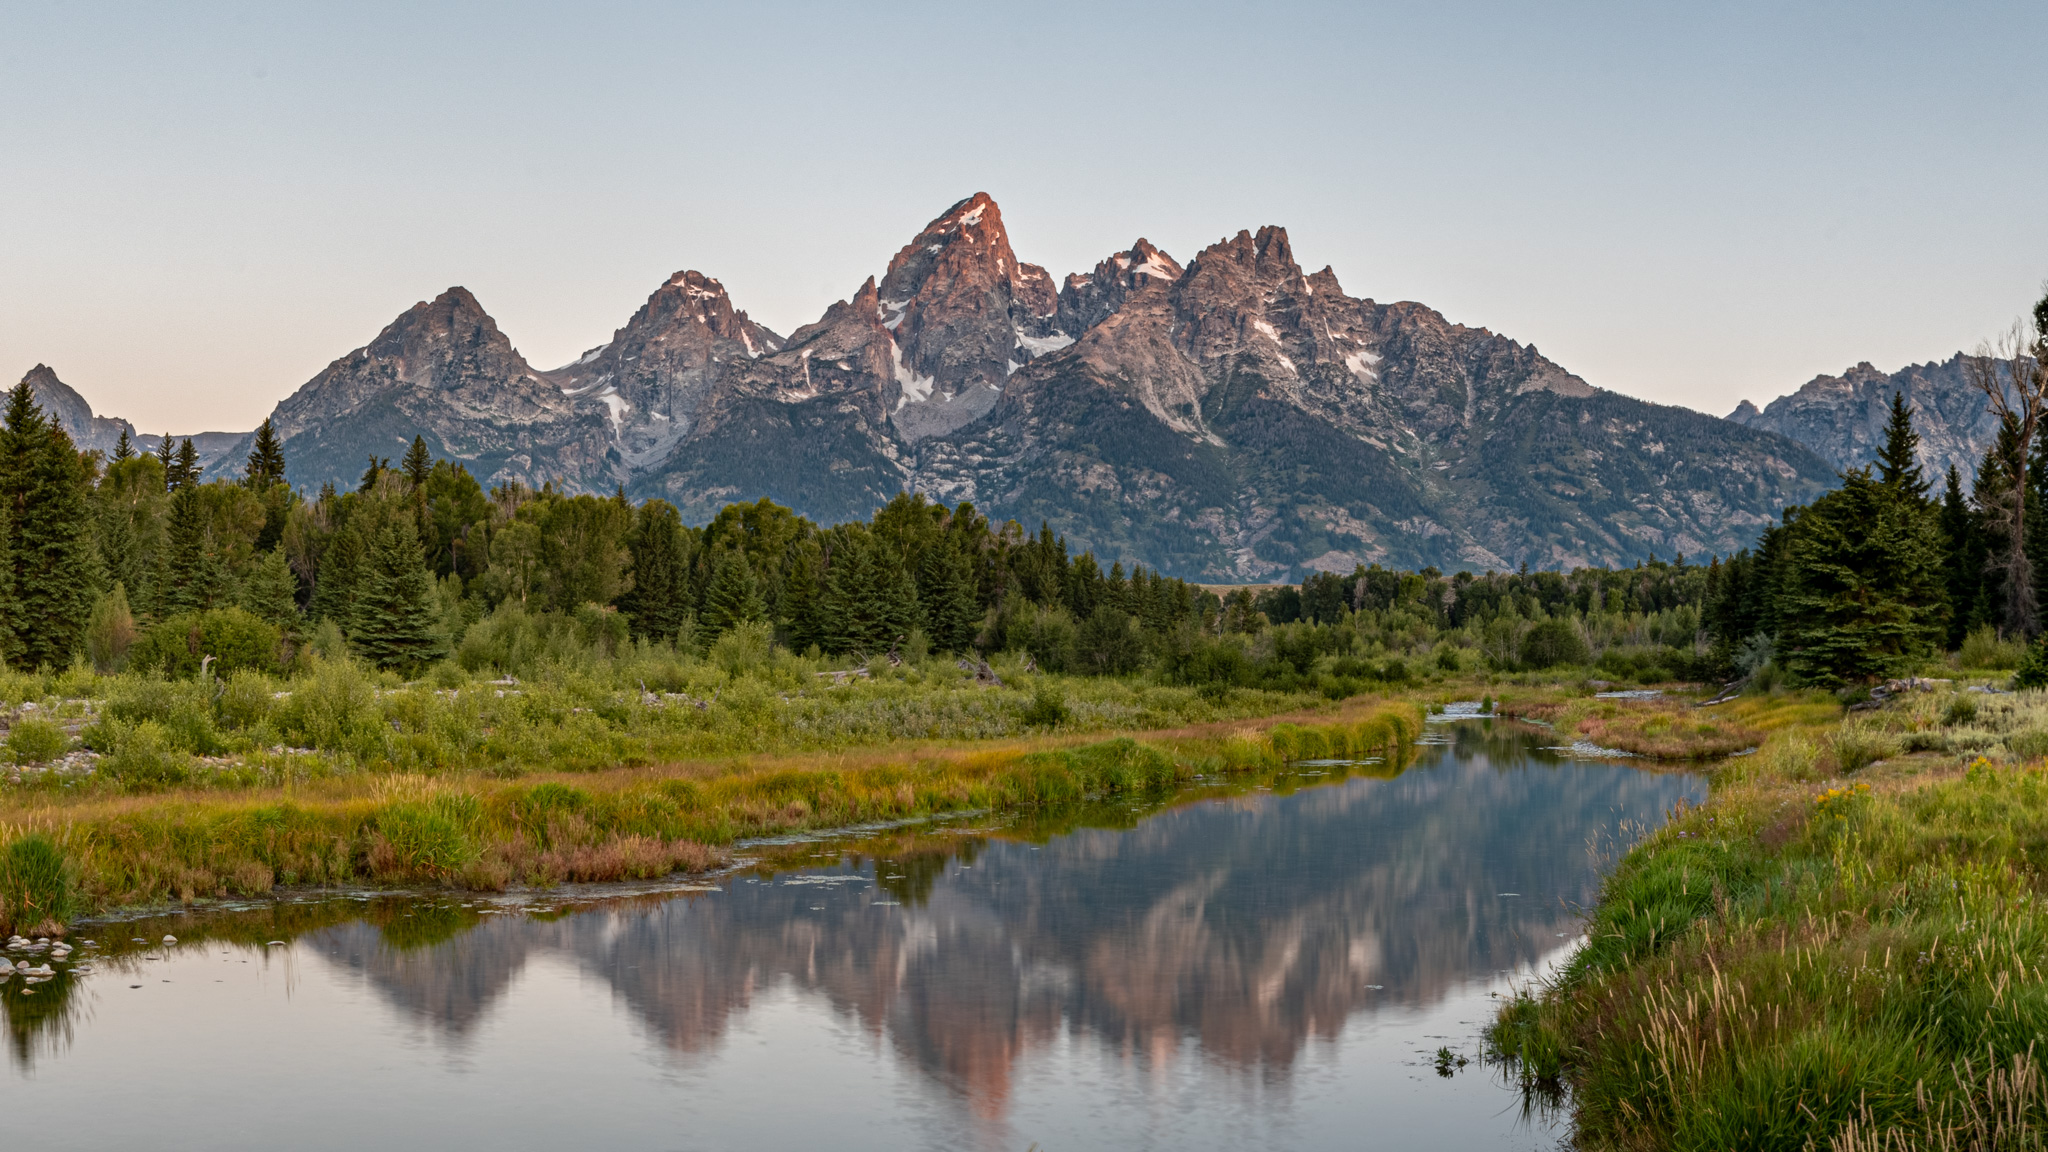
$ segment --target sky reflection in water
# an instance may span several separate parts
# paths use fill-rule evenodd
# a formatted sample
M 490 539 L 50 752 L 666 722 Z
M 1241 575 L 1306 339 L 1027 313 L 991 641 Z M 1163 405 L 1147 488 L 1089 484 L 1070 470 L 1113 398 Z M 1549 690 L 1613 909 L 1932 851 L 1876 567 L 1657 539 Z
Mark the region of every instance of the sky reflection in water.
M 717 892 L 649 895 L 545 909 L 392 898 L 287 906 L 198 919 L 97 926 L 85 933 L 128 950 L 85 978 L 42 985 L 34 999 L 3 986 L 13 1060 L 4 1081 L 12 1126 L 45 1147 L 366 1147 L 901 1148 L 1552 1147 L 1559 1136 L 1479 1063 L 1440 1079 L 1427 1058 L 1439 1045 L 1472 1055 L 1495 992 L 1552 962 L 1570 942 L 1625 823 L 1654 824 L 1674 801 L 1704 797 L 1700 778 L 1556 759 L 1527 737 L 1469 722 L 1394 779 L 1309 777 L 1290 795 L 1258 790 L 1136 813 L 1131 806 L 823 845 L 818 870 L 724 877 Z M 128 944 L 170 930 L 181 942 L 169 949 Z

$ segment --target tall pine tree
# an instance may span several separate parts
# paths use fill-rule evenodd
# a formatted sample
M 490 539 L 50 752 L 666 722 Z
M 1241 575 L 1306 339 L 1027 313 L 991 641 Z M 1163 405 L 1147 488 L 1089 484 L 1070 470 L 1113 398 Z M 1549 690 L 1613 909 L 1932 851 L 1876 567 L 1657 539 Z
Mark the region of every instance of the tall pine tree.
M 175 444 L 169 433 L 165 432 L 155 454 L 161 466 L 164 484 L 167 491 L 174 487 L 175 470 L 177 457 Z
M 1957 649 L 1970 628 L 1982 622 L 1986 610 L 1983 593 L 1986 547 L 1977 512 L 1970 507 L 1963 493 L 1958 470 L 1951 464 L 1939 515 L 1939 522 L 1944 545 L 1944 574 L 1951 612 L 1945 647 L 1951 650 Z
M 649 500 L 636 511 L 632 530 L 627 543 L 631 559 L 632 585 L 621 599 L 620 607 L 630 621 L 636 634 L 657 640 L 673 640 L 690 613 L 688 594 L 689 569 L 686 532 L 676 508 L 662 500 Z
M 355 627 L 349 638 L 357 650 L 375 666 L 412 672 L 447 651 L 435 611 L 433 578 L 426 565 L 414 519 L 400 510 L 387 517 L 361 573 L 354 613 Z
M 361 576 L 365 568 L 365 544 L 358 526 L 352 519 L 335 531 L 329 539 L 318 563 L 318 573 L 309 613 L 314 620 L 331 620 L 346 634 L 354 629 Z
M 300 622 L 300 614 L 296 603 L 297 581 L 290 569 L 283 547 L 279 546 L 263 554 L 252 569 L 241 590 L 240 606 L 288 635 L 297 632 Z
M 229 577 L 215 549 L 207 520 L 204 494 L 196 485 L 179 486 L 172 497 L 169 524 L 158 570 L 155 610 L 159 618 L 220 607 L 227 600 Z
M 284 482 L 286 467 L 281 445 L 276 436 L 271 418 L 266 418 L 257 431 L 254 445 L 247 459 L 245 482 L 248 487 L 259 491 Z
M 122 462 L 133 458 L 137 455 L 130 438 L 128 429 L 124 426 L 119 434 L 113 455 L 113 461 Z
M 173 473 L 168 480 L 173 489 L 181 490 L 197 486 L 200 474 L 200 467 L 195 446 L 190 438 L 185 438 L 180 444 L 172 464 Z
M 1844 473 L 1842 487 L 1815 500 L 1790 524 L 1780 608 L 1780 649 L 1787 667 L 1804 681 L 1825 685 L 1861 682 L 1901 673 L 1929 654 L 1946 634 L 1947 604 L 1941 545 L 1935 520 L 1897 490 L 1872 479 L 1868 467 Z
M 711 582 L 707 590 L 700 622 L 708 636 L 721 634 L 736 624 L 761 620 L 767 617 L 768 609 L 751 566 L 744 555 L 735 549 L 720 549 L 713 561 Z
M 1877 458 L 1878 482 L 1922 504 L 1927 503 L 1930 487 L 1917 460 L 1920 439 L 1912 425 L 1913 410 L 1905 404 L 1902 393 L 1895 391 L 1891 404 L 1886 441 Z
M 918 601 L 924 612 L 925 630 L 933 645 L 941 650 L 964 652 L 972 645 L 981 623 L 982 613 L 976 597 L 971 563 L 952 549 L 941 545 L 927 548 L 920 567 L 918 585 Z
M 1987 621 L 2003 632 L 2014 632 L 2025 623 L 2014 613 L 2011 580 L 2015 559 L 2012 554 L 2012 519 L 2021 515 L 2018 494 L 2026 446 L 2021 441 L 2019 422 L 2009 415 L 2004 418 L 1979 467 L 1972 492 L 1984 545 L 1983 588 Z M 2022 565 L 2027 562 L 2023 554 L 2016 559 Z
M 416 435 L 402 461 L 401 467 L 409 482 L 413 491 L 423 490 L 432 471 L 433 459 L 425 444 L 422 436 Z
M 819 607 L 821 643 L 827 651 L 877 654 L 888 650 L 898 637 L 906 635 L 920 618 L 915 585 L 893 552 L 862 530 L 847 534 L 844 543 L 834 552 Z
M 61 427 L 44 416 L 26 380 L 9 393 L 4 440 L 0 445 L 0 491 L 12 529 L 13 600 L 19 614 L 13 620 L 19 660 L 25 667 L 64 667 L 80 645 L 101 575 L 94 539 L 89 467 Z

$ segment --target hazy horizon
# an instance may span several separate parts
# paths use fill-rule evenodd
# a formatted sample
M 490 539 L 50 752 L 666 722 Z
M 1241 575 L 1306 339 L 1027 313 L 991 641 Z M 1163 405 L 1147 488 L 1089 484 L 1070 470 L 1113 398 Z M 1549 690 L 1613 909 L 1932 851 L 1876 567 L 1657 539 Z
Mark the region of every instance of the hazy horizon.
M 472 291 L 536 368 L 554 368 L 608 338 L 670 273 L 691 267 L 723 281 L 738 307 L 785 334 L 849 294 L 945 206 L 978 190 L 996 197 L 1020 257 L 1064 277 L 1145 236 L 1181 260 L 1242 229 L 1284 225 L 1305 268 L 1331 265 L 1351 296 L 1418 302 L 1527 344 L 1599 387 L 1721 415 L 1866 360 L 1887 371 L 1972 348 L 2030 305 L 2048 272 L 2048 221 L 2037 207 L 2043 159 L 2024 143 L 2048 106 L 2029 69 L 2048 11 L 2019 5 L 1658 8 L 1468 4 L 1418 9 L 1296 4 L 958 9 L 945 6 L 712 6 L 356 5 L 345 11 L 0 4 L 0 56 L 13 80 L 0 131 L 0 370 L 11 380 L 45 362 L 95 407 L 153 432 L 244 431 L 332 360 L 364 344 L 407 307 L 459 283 Z

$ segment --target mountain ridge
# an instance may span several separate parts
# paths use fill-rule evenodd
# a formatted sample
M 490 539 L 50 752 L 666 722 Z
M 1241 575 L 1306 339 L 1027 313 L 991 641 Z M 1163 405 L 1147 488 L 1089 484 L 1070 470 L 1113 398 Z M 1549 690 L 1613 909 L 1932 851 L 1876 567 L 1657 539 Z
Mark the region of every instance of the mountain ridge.
M 484 480 L 667 498 L 700 523 L 728 502 L 768 497 L 822 521 L 863 517 L 902 489 L 970 501 L 996 519 L 1043 520 L 1097 554 L 1203 580 L 1264 580 L 1363 563 L 1471 568 L 1631 563 L 1652 555 L 1733 551 L 1788 505 L 1820 492 L 1832 470 L 1806 447 L 1774 433 L 1598 389 L 1525 345 L 1410 302 L 1383 304 L 1345 294 L 1332 268 L 1306 272 L 1280 226 L 1228 234 L 1183 264 L 1145 239 L 1061 279 L 1018 257 L 996 201 L 981 192 L 952 204 L 895 252 L 882 272 L 785 337 L 750 319 L 714 277 L 693 268 L 676 272 L 605 342 L 555 370 L 529 365 L 473 295 L 458 285 L 403 312 L 366 345 L 336 359 L 272 410 L 294 484 L 352 483 L 372 458 L 396 458 L 416 435 Z M 213 463 L 211 475 L 234 474 L 251 436 Z

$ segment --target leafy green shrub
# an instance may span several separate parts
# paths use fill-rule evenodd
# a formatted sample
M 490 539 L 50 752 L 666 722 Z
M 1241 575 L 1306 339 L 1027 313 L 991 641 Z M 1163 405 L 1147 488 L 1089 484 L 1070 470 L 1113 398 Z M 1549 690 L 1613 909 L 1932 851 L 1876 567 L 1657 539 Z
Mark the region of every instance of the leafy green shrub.
M 16 764 L 44 763 L 62 755 L 69 748 L 70 738 L 61 726 L 35 717 L 18 721 L 7 734 L 6 745 Z
M 2048 729 L 2031 728 L 2007 735 L 2004 742 L 2008 750 L 2016 757 L 2022 760 L 2032 760 L 2048 756 Z
M 1064 694 L 1048 682 L 1041 680 L 1035 687 L 1032 701 L 1022 713 L 1021 721 L 1028 726 L 1052 728 L 1068 721 L 1071 715 Z
M 1582 665 L 1590 662 L 1590 652 L 1576 619 L 1555 618 L 1537 622 L 1525 633 L 1520 642 L 1520 654 L 1523 664 L 1535 671 L 1563 665 Z
M 84 732 L 86 746 L 102 752 L 111 752 L 118 732 L 145 721 L 153 722 L 172 745 L 192 754 L 212 755 L 225 749 L 213 725 L 210 688 L 192 681 L 167 681 L 156 676 L 119 678 L 113 682 L 102 721 Z M 115 728 L 101 731 L 110 722 Z
M 254 728 L 268 716 L 273 704 L 274 683 L 260 672 L 244 669 L 234 673 L 215 702 L 215 711 L 223 722 L 233 729 L 246 730 Z
M 1290 668 L 1298 675 L 1305 674 L 1313 664 L 1320 652 L 1319 631 L 1314 625 L 1292 624 L 1275 627 L 1272 632 L 1275 659 Z
M 586 602 L 577 606 L 572 615 L 580 642 L 606 657 L 614 657 L 629 645 L 631 632 L 630 621 L 614 608 Z
M 709 649 L 709 659 L 735 677 L 757 671 L 768 663 L 772 650 L 772 627 L 765 622 L 737 622 L 719 636 Z
M 1074 646 L 1080 670 L 1097 674 L 1120 675 L 1136 671 L 1142 665 L 1145 655 L 1145 642 L 1136 620 L 1130 615 L 1106 603 L 1101 605 L 1081 624 Z
M 177 748 L 171 736 L 162 725 L 151 719 L 131 726 L 124 726 L 113 736 L 110 752 L 99 762 L 98 773 L 132 791 L 149 791 L 176 786 L 187 782 L 192 777 L 189 757 Z
M 2038 640 L 2031 650 L 2020 641 L 2002 639 L 1990 625 L 1984 625 L 1968 633 L 1958 651 L 1958 661 L 1964 669 L 2008 670 L 2020 667 L 2024 659 L 2040 649 Z M 2028 688 L 2044 685 L 2029 684 Z
M 274 723 L 288 741 L 299 746 L 349 752 L 367 760 L 382 752 L 384 736 L 388 731 L 377 706 L 374 682 L 367 670 L 350 659 L 316 661 L 312 671 L 294 680 L 290 697 L 278 703 L 272 714 Z
M 149 630 L 128 652 L 131 667 L 159 671 L 173 678 L 195 678 L 207 656 L 215 657 L 208 668 L 211 675 L 225 677 L 240 669 L 278 670 L 281 634 L 275 627 L 237 607 L 172 616 Z
M 2019 660 L 2012 681 L 2012 687 L 2017 690 L 2036 690 L 2048 687 L 2048 633 L 2044 633 L 2042 637 L 2026 648 L 2023 658 Z
M 1159 674 L 1166 683 L 1202 687 L 1246 687 L 1258 682 L 1258 669 L 1237 636 L 1208 636 L 1187 630 L 1169 637 L 1162 650 Z
M 598 651 L 583 638 L 583 631 L 575 620 L 557 613 L 530 613 L 515 600 L 506 600 L 496 611 L 467 628 L 455 652 L 455 660 L 465 670 L 473 673 L 494 672 L 525 676 L 544 665 L 578 665 L 590 662 Z
M 129 653 L 137 638 L 138 632 L 123 585 L 117 581 L 111 590 L 97 601 L 88 622 L 85 640 L 86 651 L 95 669 L 103 673 L 114 673 L 126 666 Z
M 32 833 L 12 841 L 0 855 L 0 930 L 30 935 L 57 935 L 77 912 L 76 873 L 60 847 L 46 834 Z

